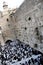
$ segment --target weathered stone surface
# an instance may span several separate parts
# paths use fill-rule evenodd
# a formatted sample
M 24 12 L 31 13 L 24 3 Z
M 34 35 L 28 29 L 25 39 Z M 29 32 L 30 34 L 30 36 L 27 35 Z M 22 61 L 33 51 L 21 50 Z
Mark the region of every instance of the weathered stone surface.
M 38 26 L 42 26 L 43 24 L 43 0 L 25 0 L 24 2 L 19 8 L 14 15 L 14 19 L 15 17 L 14 22 L 15 26 L 14 24 L 16 34 L 16 38 L 17 38 L 26 43 L 31 44 L 29 45 L 35 48 L 34 46 L 36 43 L 38 47 L 36 49 L 40 50 L 41 51 L 43 51 L 43 47 L 41 50 L 41 44 L 42 46 L 43 44 L 39 42 L 41 41 L 35 38 L 37 38 L 36 35 L 35 29 L 36 27 L 41 28 Z M 42 31 L 42 30 L 41 29 L 41 31 Z

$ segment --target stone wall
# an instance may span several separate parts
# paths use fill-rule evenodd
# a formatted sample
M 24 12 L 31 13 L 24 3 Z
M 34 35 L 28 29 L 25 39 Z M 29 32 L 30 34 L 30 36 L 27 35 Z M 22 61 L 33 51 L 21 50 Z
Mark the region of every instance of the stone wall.
M 43 0 L 25 0 L 21 6 L 19 8 L 14 15 L 14 19 L 13 17 L 14 21 L 14 29 L 13 29 L 16 33 L 15 32 L 16 38 L 17 38 L 22 41 L 28 44 L 30 44 L 30 46 L 37 49 L 41 51 L 43 51 L 43 45 L 41 41 L 40 43 L 40 39 L 36 38 L 39 36 L 37 34 L 36 36 L 36 31 L 37 33 L 36 29 L 38 28 L 38 30 L 42 30 L 40 29 L 43 24 Z M 43 29 L 43 28 L 42 27 L 42 29 Z M 40 32 L 40 34 L 41 34 L 41 33 Z M 40 38 L 41 37 L 39 37 L 39 38 Z
M 8 40 L 14 40 L 15 38 L 15 36 L 12 29 L 11 30 L 11 26 L 12 28 L 11 23 L 12 25 L 11 20 L 9 14 L 5 15 L 4 14 L 1 18 L 0 16 L 0 33 L 1 31 L 0 36 L 0 42 L 3 46 L 3 42 L 4 43 Z

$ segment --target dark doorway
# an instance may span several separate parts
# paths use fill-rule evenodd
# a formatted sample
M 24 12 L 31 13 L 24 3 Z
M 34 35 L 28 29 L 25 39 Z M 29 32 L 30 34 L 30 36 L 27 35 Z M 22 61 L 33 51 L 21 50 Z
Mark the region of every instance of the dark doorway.
M 9 44 L 14 41 L 11 40 L 8 40 L 4 43 Z

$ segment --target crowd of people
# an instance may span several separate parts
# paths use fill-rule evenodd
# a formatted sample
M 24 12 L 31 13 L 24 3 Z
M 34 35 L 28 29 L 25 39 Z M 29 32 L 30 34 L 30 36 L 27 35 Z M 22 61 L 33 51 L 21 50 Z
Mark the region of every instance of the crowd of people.
M 21 63 L 19 63 L 20 65 L 43 65 L 43 56 L 39 56 L 35 58 L 31 56 L 36 56 L 39 55 L 38 53 L 35 54 L 32 48 L 28 44 L 26 44 L 20 41 L 20 40 L 16 40 L 9 43 L 9 42 L 5 44 L 4 46 L 2 46 L 0 45 L 0 64 L 2 64 L 2 65 L 9 65 L 9 63 L 12 63 L 10 65 L 14 64 L 13 65 L 18 65 L 18 62 L 20 62 L 21 61 Z M 23 63 L 23 60 L 25 61 L 25 63 Z M 25 60 L 28 59 L 28 61 Z M 8 63 L 8 62 L 10 62 Z M 40 54 L 41 55 L 41 54 Z M 29 59 L 30 58 L 30 59 Z

